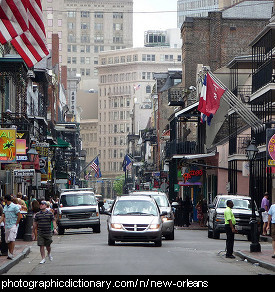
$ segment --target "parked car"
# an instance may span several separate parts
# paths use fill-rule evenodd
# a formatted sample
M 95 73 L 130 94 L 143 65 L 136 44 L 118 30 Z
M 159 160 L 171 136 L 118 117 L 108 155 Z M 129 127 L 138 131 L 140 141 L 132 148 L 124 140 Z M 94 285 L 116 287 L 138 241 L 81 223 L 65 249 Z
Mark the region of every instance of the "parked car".
M 153 197 L 156 201 L 159 207 L 161 212 L 166 211 L 167 215 L 163 216 L 162 219 L 163 223 L 162 228 L 162 234 L 166 239 L 170 240 L 174 240 L 174 213 L 166 194 L 162 192 L 156 191 L 135 191 L 129 194 L 132 195 L 147 195 Z
M 250 222 L 252 214 L 251 202 L 251 198 L 246 196 L 228 195 L 219 195 L 214 198 L 213 204 L 208 204 L 208 237 L 210 238 L 219 239 L 221 233 L 225 233 L 224 211 L 227 206 L 226 204 L 227 200 L 232 200 L 234 204 L 232 211 L 236 220 L 236 228 L 239 234 L 247 235 L 247 236 L 250 241 L 251 231 L 251 227 Z M 260 229 L 260 219 L 259 214 L 256 206 L 256 215 L 258 223 Z
M 112 206 L 110 212 L 105 211 L 109 216 L 107 221 L 108 237 L 108 245 L 114 245 L 116 241 L 127 242 L 154 242 L 156 246 L 162 246 L 162 221 L 161 216 L 165 216 L 167 212 L 160 213 L 160 210 L 154 199 L 148 196 L 124 196 L 122 197 L 118 197 Z
M 67 190 L 61 193 L 58 208 L 58 217 L 57 222 L 58 228 L 58 232 L 60 235 L 64 234 L 65 229 L 92 228 L 94 233 L 100 233 L 100 223 L 99 210 L 98 203 L 94 194 L 92 191 L 77 189 L 78 190 L 70 189 L 72 190 Z

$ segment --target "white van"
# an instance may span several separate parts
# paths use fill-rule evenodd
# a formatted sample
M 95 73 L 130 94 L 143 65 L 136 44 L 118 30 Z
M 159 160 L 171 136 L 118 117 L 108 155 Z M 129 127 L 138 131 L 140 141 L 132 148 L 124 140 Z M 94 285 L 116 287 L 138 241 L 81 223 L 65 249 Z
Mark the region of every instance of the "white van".
M 57 223 L 58 227 L 58 232 L 60 235 L 64 234 L 65 229 L 92 228 L 94 233 L 100 233 L 100 218 L 98 204 L 96 197 L 92 191 L 77 189 L 76 190 L 72 189 L 73 190 L 67 190 L 61 193 L 59 202 Z

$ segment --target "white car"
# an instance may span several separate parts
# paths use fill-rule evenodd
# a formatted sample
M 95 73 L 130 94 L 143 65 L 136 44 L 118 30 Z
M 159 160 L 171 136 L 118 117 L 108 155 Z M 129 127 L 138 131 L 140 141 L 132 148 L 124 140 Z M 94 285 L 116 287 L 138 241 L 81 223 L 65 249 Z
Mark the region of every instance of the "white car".
M 166 215 L 167 211 L 161 214 L 159 208 L 154 199 L 148 196 L 124 196 L 122 197 L 118 197 L 114 203 L 110 211 L 111 212 L 104 212 L 110 216 L 107 221 L 108 237 L 108 245 L 114 245 L 116 241 L 127 242 L 154 242 L 156 246 L 162 246 L 162 224 L 161 215 Z
M 232 211 L 236 220 L 236 228 L 239 234 L 247 235 L 247 236 L 250 241 L 251 231 L 251 226 L 250 222 L 252 214 L 251 198 L 247 196 L 227 195 L 217 195 L 214 200 L 213 203 L 208 205 L 208 238 L 220 239 L 220 233 L 225 233 L 225 229 L 224 212 L 227 206 L 226 204 L 227 200 L 232 200 L 234 204 Z M 260 221 L 259 214 L 256 210 L 256 215 L 259 228 L 260 226 Z
M 94 233 L 100 233 L 100 219 L 98 203 L 94 194 L 92 191 L 77 189 L 78 190 L 70 189 L 72 190 L 65 191 L 60 194 L 60 197 L 58 209 L 58 217 L 57 222 L 58 228 L 58 232 L 60 235 L 64 234 L 65 229 L 71 229 L 86 228 L 91 227 Z

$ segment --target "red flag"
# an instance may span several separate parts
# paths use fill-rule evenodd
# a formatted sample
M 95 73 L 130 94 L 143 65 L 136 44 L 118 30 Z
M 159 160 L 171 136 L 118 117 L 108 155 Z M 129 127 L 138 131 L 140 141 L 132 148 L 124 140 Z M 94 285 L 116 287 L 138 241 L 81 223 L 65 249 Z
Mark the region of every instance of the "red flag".
M 25 32 L 11 41 L 11 42 L 14 47 L 24 60 L 29 68 L 33 67 L 36 63 L 49 54 L 47 47 L 45 29 L 43 21 L 42 8 L 41 4 L 41 0 L 26 0 L 28 9 L 28 23 L 29 29 Z
M 212 114 L 210 113 L 215 114 L 218 109 L 220 105 L 220 99 L 225 91 L 226 90 L 221 87 L 210 77 L 209 73 L 207 73 L 206 100 L 206 109 L 207 113 Z
M 27 4 L 27 0 L 0 0 L 0 44 L 4 44 L 9 41 L 28 30 Z

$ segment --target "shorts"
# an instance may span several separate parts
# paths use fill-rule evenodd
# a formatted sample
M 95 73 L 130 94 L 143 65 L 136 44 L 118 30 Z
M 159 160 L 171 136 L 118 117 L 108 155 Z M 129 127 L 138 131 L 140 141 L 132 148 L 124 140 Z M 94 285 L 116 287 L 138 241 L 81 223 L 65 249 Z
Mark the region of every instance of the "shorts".
M 264 223 L 267 223 L 268 221 L 268 212 L 266 211 L 264 212 L 262 212 L 262 219 Z
M 38 233 L 37 238 L 37 245 L 40 246 L 50 246 L 52 242 L 52 235 L 50 234 L 46 234 Z
M 18 226 L 15 225 L 13 226 L 12 227 L 8 229 L 9 228 L 5 228 L 5 239 L 6 243 L 9 243 L 15 241 L 17 236 Z
M 271 226 L 271 236 L 273 241 L 275 241 L 275 223 L 272 223 Z

